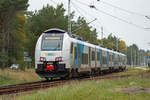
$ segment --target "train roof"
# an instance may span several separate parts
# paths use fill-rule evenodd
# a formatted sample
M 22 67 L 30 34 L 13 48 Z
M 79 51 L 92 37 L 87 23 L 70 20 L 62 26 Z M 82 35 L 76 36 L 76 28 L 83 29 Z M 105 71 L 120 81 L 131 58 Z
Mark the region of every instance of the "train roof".
M 47 34 L 52 33 L 58 33 L 56 34 L 60 33 L 64 33 L 65 35 L 65 33 L 69 35 L 70 38 L 72 38 L 72 40 L 80 43 L 91 47 L 99 49 L 113 53 L 124 56 L 127 56 L 125 54 L 115 51 L 102 47 L 101 46 L 90 43 L 89 42 L 84 40 L 84 42 L 82 38 L 77 35 L 74 34 L 70 35 L 64 30 L 57 28 L 52 28 L 47 30 L 46 29 L 43 33 Z
M 61 29 L 56 28 L 53 28 L 49 29 L 43 32 L 46 33 L 66 33 L 66 31 Z

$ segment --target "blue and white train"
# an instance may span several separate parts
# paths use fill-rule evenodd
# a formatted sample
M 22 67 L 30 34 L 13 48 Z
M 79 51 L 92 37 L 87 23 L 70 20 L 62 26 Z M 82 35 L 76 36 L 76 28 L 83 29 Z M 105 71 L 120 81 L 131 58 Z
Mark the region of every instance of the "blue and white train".
M 104 48 L 97 45 L 92 44 L 77 38 L 77 37 L 73 35 L 69 35 L 66 31 L 60 29 L 54 28 L 46 30 L 42 33 L 37 42 L 35 50 L 35 68 L 36 72 L 40 77 L 48 79 L 50 78 L 61 77 L 59 78 L 72 77 L 82 75 L 92 75 L 96 73 L 99 74 L 102 72 L 106 71 L 123 70 L 126 68 L 126 55 L 125 55 L 121 53 Z

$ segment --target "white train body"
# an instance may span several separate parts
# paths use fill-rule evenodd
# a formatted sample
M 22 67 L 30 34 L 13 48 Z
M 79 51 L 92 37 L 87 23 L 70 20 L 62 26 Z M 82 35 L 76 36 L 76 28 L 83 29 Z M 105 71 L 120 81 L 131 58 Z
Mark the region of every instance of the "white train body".
M 68 33 L 62 30 L 53 28 L 55 29 L 50 29 L 45 31 L 39 38 L 36 45 L 35 52 L 35 65 L 36 73 L 41 77 L 45 78 L 62 77 L 66 77 L 70 75 L 73 76 L 79 74 L 85 73 L 89 74 L 94 73 L 100 73 L 101 71 L 119 69 L 125 69 L 126 65 L 126 55 L 125 55 L 121 53 L 110 50 L 84 41 L 79 40 L 68 35 Z

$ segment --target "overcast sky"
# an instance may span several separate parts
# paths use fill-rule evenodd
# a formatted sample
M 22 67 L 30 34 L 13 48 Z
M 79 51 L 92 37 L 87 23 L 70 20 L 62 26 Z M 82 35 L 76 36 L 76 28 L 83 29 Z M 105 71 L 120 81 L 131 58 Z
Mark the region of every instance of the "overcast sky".
M 75 11 L 75 19 L 79 16 L 84 16 L 88 23 L 96 18 L 98 19 L 94 22 L 90 24 L 92 26 L 96 28 L 99 33 L 97 38 L 101 38 L 101 26 L 105 27 L 104 28 L 104 37 L 108 36 L 111 33 L 116 36 L 125 41 L 126 41 L 127 45 L 133 44 L 134 43 L 138 45 L 140 49 L 150 49 L 150 46 L 148 46 L 148 43 L 150 43 L 150 29 L 143 29 L 146 28 L 150 28 L 150 20 L 147 19 L 143 16 L 146 15 L 150 15 L 150 0 L 98 0 L 100 1 L 94 0 L 71 0 L 72 3 L 71 6 L 72 11 Z M 67 11 L 68 0 L 29 0 L 29 2 L 30 6 L 29 6 L 28 10 L 32 11 L 42 9 L 42 7 L 47 5 L 48 4 L 52 5 L 55 7 L 63 1 L 64 7 Z M 93 9 L 92 9 L 86 5 L 95 5 L 95 6 L 97 10 Z M 113 6 L 117 6 L 119 8 L 111 7 Z M 102 10 L 103 12 L 103 13 L 101 12 Z

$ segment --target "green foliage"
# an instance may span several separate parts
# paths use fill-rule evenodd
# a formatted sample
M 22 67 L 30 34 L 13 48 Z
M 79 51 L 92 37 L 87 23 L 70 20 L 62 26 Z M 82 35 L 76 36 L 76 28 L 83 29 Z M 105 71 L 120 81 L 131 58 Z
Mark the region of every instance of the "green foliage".
M 131 45 L 127 48 L 127 64 L 137 66 L 137 65 L 144 66 L 146 64 L 147 52 L 145 50 L 139 49 L 137 45 L 135 44 Z
M 46 90 L 42 90 L 34 93 L 32 93 L 29 95 L 24 95 L 24 94 L 14 99 L 17 100 L 37 100 L 35 99 L 42 100 L 148 100 L 150 95 L 150 93 L 147 91 L 140 92 L 134 91 L 133 92 L 133 88 L 141 90 L 142 88 L 146 88 L 150 86 L 150 78 L 148 77 L 150 74 L 143 71 L 140 72 L 143 74 L 136 73 L 138 72 L 134 72 L 124 75 L 133 75 L 133 76 L 125 78 L 126 77 L 122 78 L 110 79 L 86 81 L 82 82 L 73 82 L 73 83 L 62 86 L 54 87 Z M 124 91 L 124 89 L 130 89 L 130 91 Z M 128 71 L 126 72 L 122 72 L 124 73 L 128 73 Z M 121 76 L 123 75 L 118 75 Z
M 26 33 L 28 37 L 30 42 L 28 44 L 28 50 L 30 54 L 30 57 L 31 55 L 34 62 L 34 50 L 36 42 L 38 38 L 42 33 L 44 31 L 50 28 L 59 28 L 65 30 L 67 30 L 68 26 L 68 17 L 69 16 L 65 15 L 65 9 L 63 8 L 63 4 L 59 4 L 55 9 L 53 6 L 47 5 L 47 6 L 42 8 L 41 10 L 33 12 L 28 12 L 26 13 L 27 19 L 26 29 Z M 97 42 L 97 34 L 96 29 L 92 30 L 88 25 L 84 18 L 79 17 L 77 21 L 72 21 L 72 31 L 73 31 L 77 29 L 81 26 L 82 28 L 72 33 L 75 34 L 76 34 L 91 42 Z M 71 16 L 73 20 L 74 13 L 74 11 L 71 15 Z
M 72 27 L 72 31 L 76 34 L 80 36 L 84 39 L 90 42 L 95 43 L 97 42 L 97 34 L 98 34 L 96 29 L 92 30 L 92 27 L 88 26 L 88 24 L 84 18 L 83 17 L 79 17 L 77 20 L 77 22 L 74 22 L 73 25 L 75 27 Z
M 35 45 L 37 40 L 42 33 L 44 31 L 50 28 L 59 28 L 65 30 L 67 30 L 68 26 L 68 16 L 64 13 L 67 11 L 63 8 L 63 4 L 58 5 L 55 9 L 53 6 L 48 5 L 44 7 L 40 10 L 34 12 L 30 12 L 26 11 L 26 10 L 28 6 L 28 0 L 0 0 L 0 44 L 1 42 L 0 49 L 0 63 L 3 67 L 6 65 L 10 66 L 13 63 L 18 63 L 21 65 L 22 69 L 26 69 L 24 67 L 26 66 L 24 61 L 24 57 L 23 55 L 24 51 L 28 52 L 30 57 L 32 57 L 32 65 L 34 65 L 34 59 Z M 108 37 L 101 40 L 96 38 L 98 33 L 97 30 L 88 25 L 86 21 L 83 17 L 79 17 L 76 21 L 74 20 L 73 22 L 74 13 L 73 11 L 71 15 L 72 21 L 72 30 L 73 34 L 76 34 L 80 36 L 84 39 L 92 43 L 96 43 L 101 44 L 103 40 L 103 46 L 106 48 L 110 48 L 114 50 L 117 50 L 117 42 L 118 44 L 118 50 L 123 53 L 125 54 L 127 51 L 128 64 L 132 64 L 131 63 L 131 55 L 135 64 L 139 64 L 140 60 L 142 62 L 146 52 L 138 49 L 139 48 L 135 45 L 129 46 L 127 49 L 126 44 L 126 43 L 115 36 L 114 37 L 111 33 Z M 133 50 L 132 56 L 131 53 L 131 47 Z
M 111 33 L 107 38 L 103 38 L 103 39 L 99 41 L 97 41 L 101 44 L 103 40 L 103 45 L 105 48 L 114 49 L 112 50 L 117 50 L 117 44 L 118 46 L 118 51 L 120 51 L 122 53 L 126 54 L 126 45 L 125 41 L 121 40 L 115 36 L 114 37 Z
M 20 38 L 19 35 L 14 35 L 20 30 L 20 34 L 21 33 L 23 32 L 17 27 L 15 27 L 19 24 L 17 20 L 16 21 L 18 14 L 18 13 L 22 12 L 27 9 L 28 5 L 28 0 L 0 0 L 0 35 L 1 33 L 0 37 L 0 41 L 2 44 L 0 50 L 0 51 L 2 58 L 0 60 L 0 64 L 2 64 L 2 68 L 4 68 L 6 64 L 9 64 L 10 62 L 13 58 L 12 56 L 16 54 L 16 51 L 14 48 L 17 48 L 18 45 L 18 47 L 21 46 L 17 44 L 21 43 L 19 44 L 23 43 L 19 40 L 16 40 L 16 38 L 18 39 Z M 19 27 L 23 27 L 22 26 L 20 26 L 24 24 L 20 23 Z M 20 47 L 17 51 L 20 51 L 21 50 Z M 9 62 L 9 63 L 5 63 L 8 62 Z
M 125 54 L 126 54 L 127 49 L 125 41 L 121 40 L 120 40 L 118 45 L 119 47 L 119 51 Z
M 55 8 L 52 6 L 47 5 L 46 7 L 42 7 L 44 8 L 38 11 L 33 12 L 29 12 L 27 16 L 28 16 L 28 19 L 29 29 L 32 34 L 35 34 L 39 36 L 42 32 L 50 28 L 54 28 L 55 27 L 60 28 L 66 30 L 67 30 L 67 16 L 65 16 L 65 9 L 63 8 L 63 4 L 59 5 L 58 4 L 57 8 Z
M 42 79 L 35 73 L 35 69 L 31 69 L 21 70 L 13 70 L 9 69 L 1 70 L 0 68 L 0 86 L 4 86 L 18 84 L 32 82 L 40 81 L 44 79 Z M 10 98 L 9 100 L 11 100 Z

